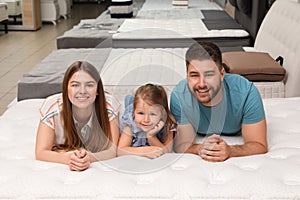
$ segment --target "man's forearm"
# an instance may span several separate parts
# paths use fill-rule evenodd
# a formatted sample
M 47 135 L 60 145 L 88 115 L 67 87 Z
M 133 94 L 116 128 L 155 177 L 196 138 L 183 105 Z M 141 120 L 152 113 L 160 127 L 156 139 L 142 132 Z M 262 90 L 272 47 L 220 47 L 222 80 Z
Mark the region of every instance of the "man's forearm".
M 263 154 L 267 152 L 269 150 L 265 146 L 257 142 L 249 142 L 242 145 L 238 145 L 230 146 L 231 150 L 229 157 L 235 157 L 246 156 L 259 154 Z

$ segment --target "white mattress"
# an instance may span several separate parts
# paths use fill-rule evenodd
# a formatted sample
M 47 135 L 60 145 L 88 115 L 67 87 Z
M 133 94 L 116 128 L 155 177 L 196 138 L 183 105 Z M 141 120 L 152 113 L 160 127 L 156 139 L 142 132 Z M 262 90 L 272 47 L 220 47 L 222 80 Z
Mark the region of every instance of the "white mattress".
M 193 19 L 191 18 L 203 19 L 204 17 L 201 11 L 201 9 L 197 8 L 192 8 L 188 9 L 182 9 L 164 10 L 140 10 L 137 14 L 135 18 L 138 19 Z
M 241 46 L 249 44 L 248 41 L 243 43 L 243 39 L 249 40 L 249 33 L 241 28 L 242 29 L 234 29 L 208 30 L 206 26 L 201 19 L 192 19 L 127 19 L 123 22 L 119 28 L 117 33 L 113 34 L 113 47 L 156 47 L 188 47 L 191 43 L 184 44 L 183 46 L 175 45 L 182 40 L 196 40 L 211 39 L 216 41 L 221 40 L 227 41 L 232 40 L 231 42 L 238 41 L 238 45 L 242 45 Z M 230 46 L 235 46 L 234 43 L 230 43 Z
M 174 9 L 172 2 L 174 0 L 146 0 L 141 9 L 142 10 L 170 10 Z M 204 9 L 211 10 L 223 10 L 223 8 L 221 7 L 216 3 L 212 1 L 208 0 L 188 0 L 189 9 L 190 8 L 196 8 L 204 10 Z
M 36 130 L 39 119 L 38 109 L 43 100 L 26 100 L 13 104 L 0 118 L 0 158 L 1 162 L 0 169 L 0 199 L 76 199 L 121 200 L 130 199 L 153 200 L 162 199 L 167 200 L 172 199 L 176 200 L 201 199 L 240 199 L 298 199 L 300 195 L 300 102 L 300 98 L 285 98 L 280 99 L 264 99 L 264 103 L 267 117 L 269 153 L 262 155 L 234 158 L 221 163 L 212 163 L 204 161 L 194 154 L 167 154 L 157 159 L 151 160 L 143 157 L 129 156 L 120 157 L 92 164 L 90 168 L 83 172 L 70 172 L 67 165 L 39 161 L 35 160 L 34 154 Z M 239 137 L 223 137 L 229 144 L 239 144 L 243 140 Z
M 8 19 L 8 8 L 6 3 L 0 3 L 0 22 Z
M 165 49 L 154 49 L 148 48 L 146 49 L 112 49 L 109 56 L 106 61 L 100 74 L 105 88 L 119 99 L 124 99 L 125 96 L 129 94 L 133 94 L 136 88 L 141 85 L 149 82 L 157 84 L 163 85 L 169 94 L 173 88 L 180 80 L 185 78 L 185 63 L 184 56 L 187 49 L 183 48 Z
M 20 0 L 0 0 L 1 3 L 6 3 L 8 7 L 8 14 L 11 16 L 16 16 L 21 14 L 22 13 L 21 2 Z
M 126 19 L 123 23 L 118 30 L 119 33 L 113 36 L 114 39 L 130 37 L 131 38 L 136 38 L 136 37 L 145 39 L 158 38 L 167 38 L 171 37 L 178 38 L 195 38 L 204 37 L 202 38 L 209 37 L 245 37 L 250 35 L 247 31 L 241 29 L 239 30 L 234 29 L 222 30 L 208 30 L 204 24 L 201 19 L 194 19 L 159 19 Z M 156 30 L 160 30 L 160 34 L 155 32 L 153 33 L 149 33 L 152 29 Z M 170 36 L 169 33 L 175 33 Z M 146 32 L 142 32 L 143 29 Z M 138 31 L 137 35 L 135 31 Z M 125 33 L 127 34 L 120 34 Z

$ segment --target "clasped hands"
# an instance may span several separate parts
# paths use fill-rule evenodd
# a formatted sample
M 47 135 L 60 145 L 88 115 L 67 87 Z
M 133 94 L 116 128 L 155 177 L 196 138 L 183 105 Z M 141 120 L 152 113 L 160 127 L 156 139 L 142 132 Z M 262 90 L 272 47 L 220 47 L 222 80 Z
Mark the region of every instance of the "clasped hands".
M 81 150 L 76 150 L 71 153 L 69 163 L 69 169 L 72 171 L 81 171 L 85 170 L 90 167 L 91 161 L 91 154 L 87 151 L 84 149 L 79 149 Z
M 225 160 L 229 158 L 231 153 L 231 149 L 229 145 L 219 136 L 221 135 L 214 134 L 204 139 L 199 151 L 199 156 L 203 159 L 212 162 L 220 162 Z

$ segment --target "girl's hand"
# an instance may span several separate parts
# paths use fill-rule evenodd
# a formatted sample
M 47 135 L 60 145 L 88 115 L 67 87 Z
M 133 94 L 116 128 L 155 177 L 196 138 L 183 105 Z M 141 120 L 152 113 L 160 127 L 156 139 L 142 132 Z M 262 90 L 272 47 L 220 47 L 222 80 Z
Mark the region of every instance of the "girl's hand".
M 145 156 L 152 159 L 162 156 L 164 154 L 163 149 L 163 148 L 155 146 L 149 146 L 150 150 Z
M 146 135 L 151 137 L 154 136 L 164 127 L 165 123 L 164 121 L 159 121 L 157 125 L 152 128 L 154 129 L 152 129 L 146 133 Z
M 71 157 L 70 155 L 69 167 L 71 171 L 82 171 L 88 169 L 91 163 L 90 158 L 86 150 L 74 150 L 76 151 L 72 152 Z

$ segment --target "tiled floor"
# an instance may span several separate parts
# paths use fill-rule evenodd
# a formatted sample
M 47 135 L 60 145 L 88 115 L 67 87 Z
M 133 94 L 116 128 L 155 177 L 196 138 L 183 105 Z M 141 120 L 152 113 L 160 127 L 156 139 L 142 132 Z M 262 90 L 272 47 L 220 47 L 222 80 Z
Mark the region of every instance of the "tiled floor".
M 77 4 L 73 4 L 71 11 L 71 18 L 66 19 L 61 19 L 56 26 L 50 23 L 43 23 L 42 28 L 37 31 L 9 31 L 8 34 L 4 34 L 4 31 L 0 31 L 0 116 L 4 113 L 9 103 L 15 99 L 17 95 L 17 83 L 24 73 L 28 72 L 30 70 L 56 48 L 56 37 L 61 35 L 66 31 L 72 28 L 74 25 L 79 23 L 80 19 L 90 19 L 95 18 L 101 14 L 107 7 L 108 3 L 102 2 L 99 4 L 89 4 L 85 3 Z

